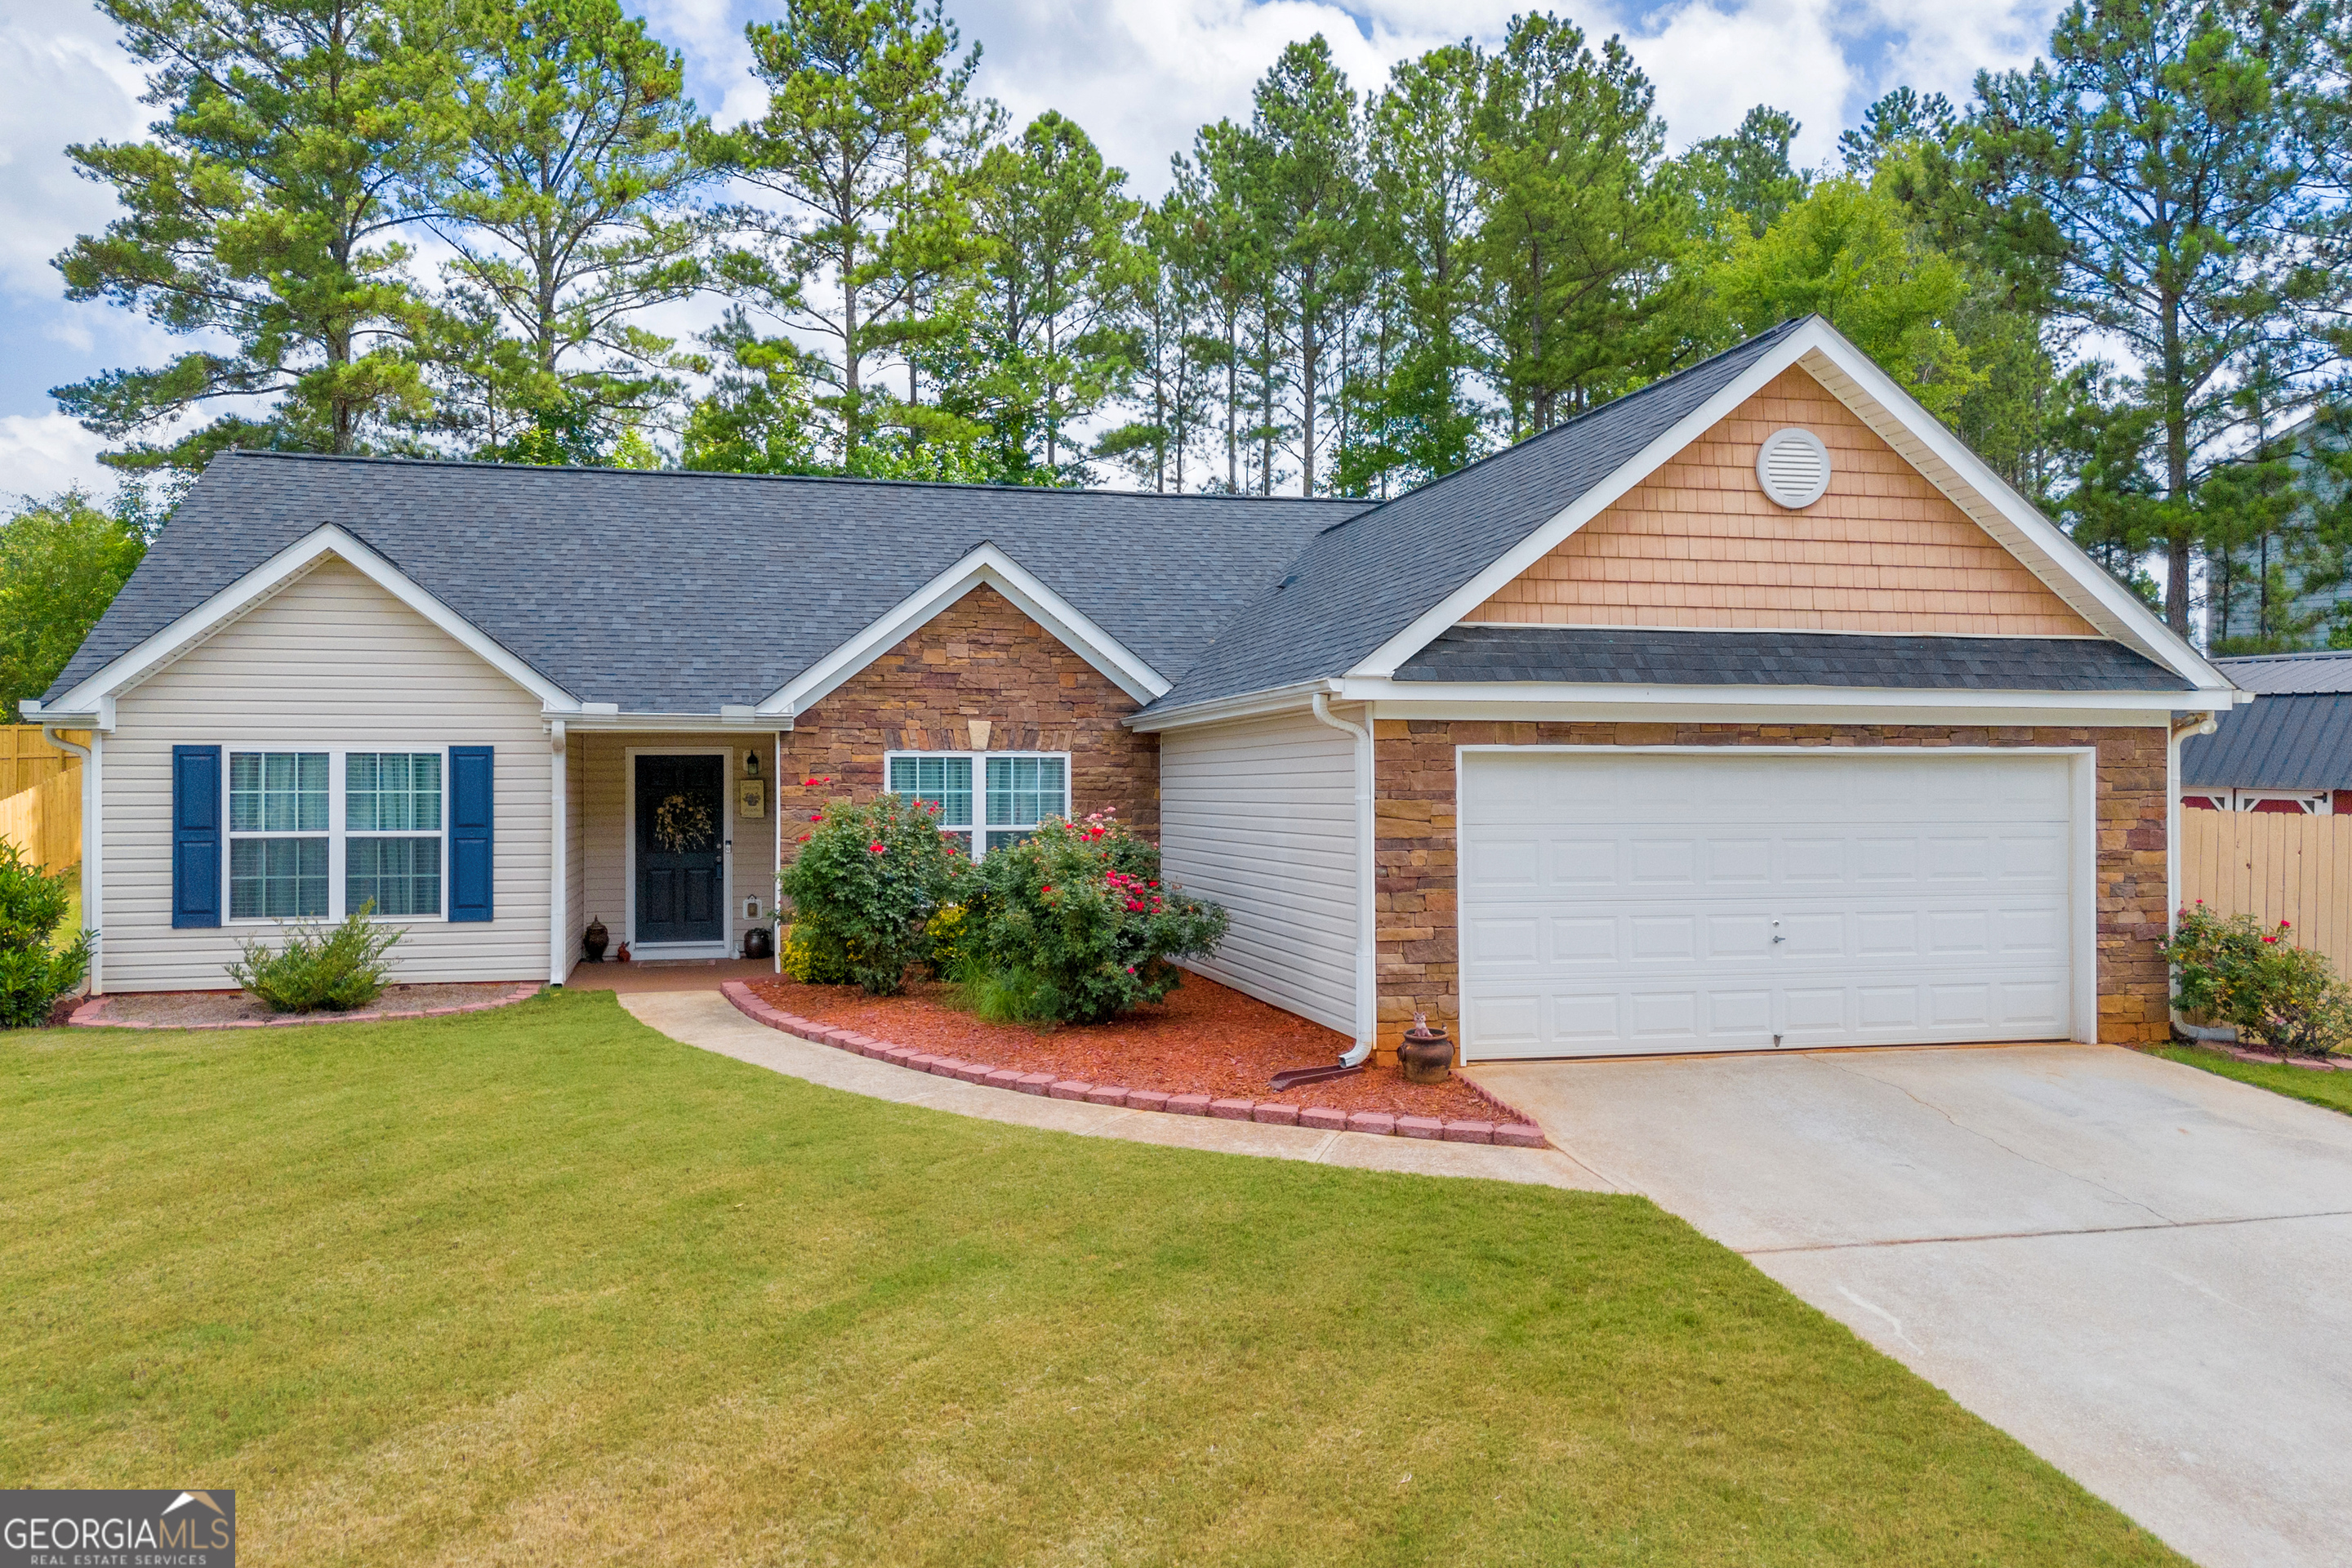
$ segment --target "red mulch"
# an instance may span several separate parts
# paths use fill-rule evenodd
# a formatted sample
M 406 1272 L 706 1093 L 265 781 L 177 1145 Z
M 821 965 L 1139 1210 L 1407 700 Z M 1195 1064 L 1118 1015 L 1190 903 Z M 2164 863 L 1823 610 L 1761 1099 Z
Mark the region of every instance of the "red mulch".
M 1046 1028 L 992 1024 L 948 1005 L 953 987 L 919 982 L 897 997 L 871 999 L 855 987 L 816 986 L 775 977 L 751 980 L 751 990 L 779 1010 L 887 1041 L 1024 1072 L 1045 1072 L 1098 1084 L 1370 1111 L 1473 1120 L 1517 1120 L 1457 1076 L 1435 1085 L 1413 1085 L 1393 1067 L 1368 1066 L 1362 1073 L 1276 1094 L 1267 1080 L 1279 1069 L 1331 1063 L 1351 1043 L 1341 1035 L 1198 976 L 1187 976 L 1164 1003 L 1108 1024 Z

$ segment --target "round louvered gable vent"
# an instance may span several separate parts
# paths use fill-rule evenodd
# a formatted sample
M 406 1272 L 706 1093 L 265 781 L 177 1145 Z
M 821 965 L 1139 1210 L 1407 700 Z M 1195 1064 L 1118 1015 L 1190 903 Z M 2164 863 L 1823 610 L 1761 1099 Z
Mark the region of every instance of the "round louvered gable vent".
M 1824 495 L 1832 474 L 1829 453 L 1822 441 L 1809 430 L 1791 427 L 1776 431 L 1763 442 L 1758 460 L 1758 477 L 1766 494 L 1779 505 L 1793 510 L 1808 507 Z

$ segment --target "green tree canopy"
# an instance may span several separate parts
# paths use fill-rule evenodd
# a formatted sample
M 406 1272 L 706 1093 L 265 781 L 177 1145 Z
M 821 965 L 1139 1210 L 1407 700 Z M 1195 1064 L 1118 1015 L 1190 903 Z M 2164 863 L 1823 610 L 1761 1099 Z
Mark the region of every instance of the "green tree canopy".
M 26 500 L 0 528 L 0 696 L 7 722 L 17 722 L 23 700 L 38 698 L 58 675 L 144 555 L 149 541 L 143 520 L 131 505 L 104 510 L 77 489 L 43 500 Z

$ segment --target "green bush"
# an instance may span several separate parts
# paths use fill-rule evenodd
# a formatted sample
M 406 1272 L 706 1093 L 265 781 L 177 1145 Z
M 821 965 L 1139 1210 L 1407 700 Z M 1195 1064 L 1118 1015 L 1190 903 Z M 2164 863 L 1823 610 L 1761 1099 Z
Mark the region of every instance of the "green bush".
M 2324 955 L 2294 944 L 2288 921 L 2265 929 L 2252 915 L 2221 916 L 2201 902 L 2179 912 L 2175 935 L 2159 949 L 2177 972 L 2176 1006 L 2189 1016 L 2208 1016 L 2234 1025 L 2242 1037 L 2293 1055 L 2327 1056 L 2352 1035 L 2352 992 Z
M 389 967 L 383 956 L 404 934 L 398 926 L 373 924 L 369 919 L 375 908 L 372 900 L 335 928 L 310 922 L 284 928 L 284 947 L 274 955 L 257 938 L 245 942 L 242 959 L 226 966 L 230 977 L 277 1012 L 346 1011 L 366 1005 L 382 994 Z
M 23 1027 L 46 1024 L 57 1002 L 79 984 L 88 971 L 90 934 L 83 930 L 60 948 L 54 940 L 71 906 L 72 873 L 47 874 L 25 860 L 15 843 L 0 839 L 0 1027 Z
M 1212 953 L 1228 929 L 1226 910 L 1161 882 L 1158 849 L 1130 834 L 1108 812 L 1075 823 L 1051 818 L 1022 843 L 992 849 L 982 864 L 962 870 L 955 879 L 963 896 L 966 952 L 977 954 L 990 978 L 976 994 L 978 1003 L 1039 1019 L 1087 1023 L 1103 1021 L 1162 999 L 1181 977 L 1172 960 Z
M 780 890 L 793 904 L 793 921 L 786 951 L 788 973 L 816 984 L 857 983 L 869 995 L 894 995 L 903 988 L 906 970 L 931 952 L 925 927 L 940 907 L 951 878 L 950 844 L 935 826 L 936 808 L 887 794 L 866 804 L 835 803 L 814 816 L 815 826 L 804 837 L 798 858 L 779 877 Z

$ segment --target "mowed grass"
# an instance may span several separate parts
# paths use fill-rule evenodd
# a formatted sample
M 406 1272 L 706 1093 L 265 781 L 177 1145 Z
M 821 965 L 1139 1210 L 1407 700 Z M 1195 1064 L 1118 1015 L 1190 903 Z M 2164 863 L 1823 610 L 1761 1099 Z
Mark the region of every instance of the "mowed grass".
M 835 1093 L 678 1045 L 635 1023 L 608 994 L 572 994 L 468 1018 L 192 1035 L 47 1030 L 0 1037 L 0 1484 L 235 1487 L 247 1563 L 2143 1563 L 2179 1560 L 2018 1445 L 1646 1201 L 1211 1155 L 997 1126 Z
M 2154 1047 L 2153 1054 L 2204 1070 L 2343 1112 L 2352 1113 L 2352 1074 L 2275 1064 L 2243 1061 L 2222 1051 L 2195 1047 Z

